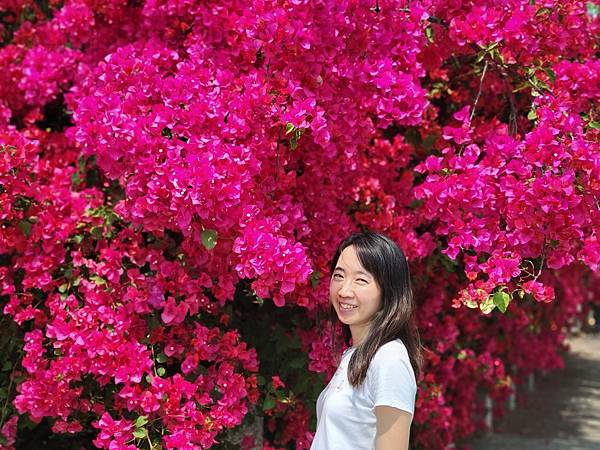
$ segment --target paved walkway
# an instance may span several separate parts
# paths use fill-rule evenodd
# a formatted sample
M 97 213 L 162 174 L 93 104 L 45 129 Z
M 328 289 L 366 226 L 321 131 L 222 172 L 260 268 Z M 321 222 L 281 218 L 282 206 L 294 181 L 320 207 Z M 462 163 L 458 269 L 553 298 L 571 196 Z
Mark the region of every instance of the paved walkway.
M 544 377 L 536 376 L 536 390 L 532 393 L 527 393 L 526 402 L 513 411 L 507 411 L 506 418 L 495 425 L 494 433 L 472 441 L 468 447 L 473 450 L 600 450 L 600 334 L 583 334 L 578 337 L 570 339 L 571 351 L 565 357 L 565 369 L 553 372 Z

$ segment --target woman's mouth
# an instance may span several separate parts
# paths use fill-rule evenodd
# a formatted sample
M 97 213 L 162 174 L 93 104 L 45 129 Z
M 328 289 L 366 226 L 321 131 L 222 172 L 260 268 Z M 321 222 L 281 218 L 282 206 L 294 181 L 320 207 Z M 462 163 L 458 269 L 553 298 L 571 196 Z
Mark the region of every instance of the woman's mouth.
M 357 308 L 357 307 L 358 306 L 345 303 L 339 302 L 340 309 L 345 310 L 351 310 Z

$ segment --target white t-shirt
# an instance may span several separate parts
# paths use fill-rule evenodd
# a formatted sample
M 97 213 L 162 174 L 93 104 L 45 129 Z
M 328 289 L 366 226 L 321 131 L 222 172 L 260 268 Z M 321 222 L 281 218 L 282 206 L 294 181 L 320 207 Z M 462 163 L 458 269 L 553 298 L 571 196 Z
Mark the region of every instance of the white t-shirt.
M 406 348 L 399 338 L 381 346 L 371 361 L 364 383 L 357 389 L 352 387 L 348 380 L 347 371 L 350 358 L 355 348 L 347 349 L 336 372 L 325 389 L 320 394 L 317 403 L 317 429 L 310 450 L 371 450 L 375 449 L 376 425 L 375 406 L 391 406 L 413 414 L 417 389 L 415 377 Z

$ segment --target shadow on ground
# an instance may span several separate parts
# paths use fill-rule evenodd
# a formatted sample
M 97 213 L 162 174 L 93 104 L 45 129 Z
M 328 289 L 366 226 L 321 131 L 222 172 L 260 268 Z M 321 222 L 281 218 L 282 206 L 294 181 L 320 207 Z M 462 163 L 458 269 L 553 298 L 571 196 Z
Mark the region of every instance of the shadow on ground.
M 495 425 L 494 433 L 484 436 L 469 443 L 468 447 L 472 450 L 600 450 L 600 334 L 584 334 L 569 340 L 571 351 L 565 355 L 565 368 L 553 372 L 545 377 L 536 376 L 536 391 L 527 394 L 515 411 L 508 412 L 503 420 Z

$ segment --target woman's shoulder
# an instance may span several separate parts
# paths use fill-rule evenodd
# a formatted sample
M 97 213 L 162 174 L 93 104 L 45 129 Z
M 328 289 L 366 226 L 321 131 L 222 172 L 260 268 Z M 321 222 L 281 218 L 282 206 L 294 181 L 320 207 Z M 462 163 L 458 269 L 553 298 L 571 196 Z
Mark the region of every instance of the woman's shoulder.
M 372 360 L 371 365 L 376 367 L 387 366 L 397 367 L 400 366 L 408 366 L 412 372 L 412 368 L 408 351 L 401 339 L 395 339 L 384 344 L 377 350 Z
M 407 349 L 403 342 L 399 338 L 381 345 L 372 360 L 367 373 L 367 384 L 373 392 L 388 389 L 397 390 L 401 384 L 411 394 L 416 391 L 416 380 L 414 371 L 411 364 Z M 401 379 L 402 383 L 398 384 Z
M 381 358 L 385 359 L 392 358 L 397 358 L 399 357 L 403 359 L 408 358 L 408 352 L 406 347 L 400 338 L 398 338 L 381 345 L 375 354 L 375 358 Z

